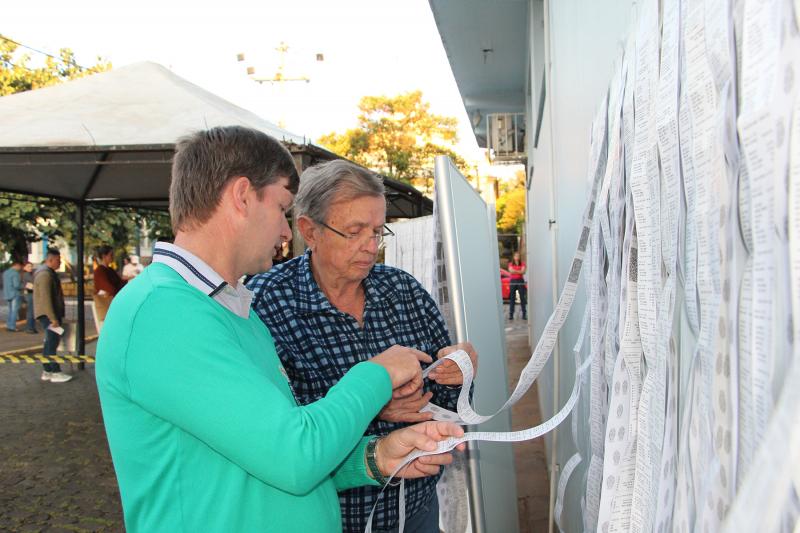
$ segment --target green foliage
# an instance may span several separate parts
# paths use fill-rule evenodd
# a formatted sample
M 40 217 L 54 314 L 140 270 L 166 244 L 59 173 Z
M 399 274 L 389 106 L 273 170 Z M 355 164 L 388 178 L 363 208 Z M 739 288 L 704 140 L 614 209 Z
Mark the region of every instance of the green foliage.
M 77 228 L 77 208 L 75 204 L 58 202 L 48 199 L 9 193 L 0 193 L 0 252 L 8 252 L 12 257 L 23 260 L 28 256 L 27 243 L 40 241 L 44 235 L 50 240 L 60 236 L 70 243 L 75 243 Z M 88 205 L 85 211 L 84 239 L 86 254 L 90 256 L 99 245 L 107 244 L 118 250 L 123 250 L 136 244 L 145 234 L 152 239 L 172 239 L 168 213 L 164 212 L 117 207 Z M 140 228 L 145 228 L 145 233 L 140 232 Z
M 58 59 L 47 56 L 43 65 L 36 67 L 30 65 L 30 55 L 18 53 L 19 45 L 13 41 L 0 35 L 0 96 L 12 94 L 57 84 L 64 81 L 82 77 L 111 69 L 111 63 L 98 57 L 96 64 L 85 68 L 78 65 L 75 60 L 73 52 L 68 48 L 63 48 L 58 51 Z
M 430 194 L 434 167 L 435 155 L 448 155 L 465 174 L 469 173 L 466 163 L 453 149 L 457 139 L 457 119 L 431 113 L 429 104 L 423 100 L 421 91 L 413 91 L 392 97 L 382 96 L 365 96 L 360 100 L 359 107 L 358 126 L 343 133 L 330 133 L 321 137 L 318 142 L 335 153 L 389 177 L 414 185 Z
M 511 190 L 497 199 L 496 207 L 497 211 L 497 227 L 499 233 L 522 233 L 525 216 L 526 188 L 524 186 Z
M 514 233 L 520 235 L 523 233 L 523 226 L 525 219 L 525 207 L 527 190 L 526 187 L 526 172 L 523 167 L 515 172 L 515 179 L 498 180 L 498 197 L 496 202 L 497 218 L 497 229 L 498 233 Z
M 0 197 L 0 250 L 9 253 L 14 259 L 24 260 L 27 256 L 27 243 L 40 240 L 42 235 L 50 238 L 58 236 L 64 236 L 63 224 L 73 206 L 69 204 L 58 204 L 48 199 L 30 197 L 11 193 L 2 193 Z
M 140 216 L 144 223 L 141 225 L 146 229 L 145 233 L 151 241 L 159 240 L 160 241 L 170 241 L 174 240 L 174 235 L 171 224 L 169 213 L 164 211 L 157 211 L 145 212 L 139 211 Z

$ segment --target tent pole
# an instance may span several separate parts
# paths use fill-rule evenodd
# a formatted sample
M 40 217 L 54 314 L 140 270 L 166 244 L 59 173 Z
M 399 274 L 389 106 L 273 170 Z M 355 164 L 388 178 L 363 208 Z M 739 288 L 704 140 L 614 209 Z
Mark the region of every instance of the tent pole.
M 85 308 L 84 301 L 85 297 L 84 290 L 84 233 L 85 211 L 85 203 L 81 201 L 77 203 L 77 251 L 77 313 L 76 336 L 76 343 L 77 355 L 85 355 Z M 77 364 L 80 370 L 84 370 L 85 364 L 82 362 Z

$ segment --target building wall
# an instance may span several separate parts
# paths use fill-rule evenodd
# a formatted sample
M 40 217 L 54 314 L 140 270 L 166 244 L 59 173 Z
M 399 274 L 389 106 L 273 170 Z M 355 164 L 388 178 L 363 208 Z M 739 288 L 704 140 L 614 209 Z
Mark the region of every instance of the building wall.
M 529 188 L 527 231 L 529 242 L 528 254 L 530 317 L 530 336 L 534 345 L 554 308 L 554 280 L 559 294 L 564 282 L 578 241 L 582 213 L 589 193 L 587 174 L 591 122 L 611 79 L 613 62 L 620 56 L 634 13 L 635 0 L 551 0 L 546 7 L 540 0 L 530 0 L 530 23 L 531 93 L 527 102 L 532 138 L 538 121 L 538 88 L 545 62 L 547 32 L 539 29 L 549 25 L 550 79 L 538 144 L 529 143 Z M 558 405 L 553 402 L 553 356 L 537 381 L 543 417 L 548 418 L 564 404 L 573 386 L 575 374 L 572 345 L 578 336 L 586 294 L 581 287 L 561 335 L 559 366 L 560 371 Z M 566 531 L 581 530 L 580 496 L 584 493 L 585 461 L 572 476 L 566 493 L 563 525 Z M 556 447 L 558 464 L 563 466 L 575 450 L 567 420 L 559 429 Z M 588 438 L 584 423 L 578 439 Z M 552 446 L 552 434 L 545 440 L 549 453 Z M 554 264 L 557 270 L 557 282 L 552 275 Z M 580 405 L 576 412 L 580 417 L 584 410 Z

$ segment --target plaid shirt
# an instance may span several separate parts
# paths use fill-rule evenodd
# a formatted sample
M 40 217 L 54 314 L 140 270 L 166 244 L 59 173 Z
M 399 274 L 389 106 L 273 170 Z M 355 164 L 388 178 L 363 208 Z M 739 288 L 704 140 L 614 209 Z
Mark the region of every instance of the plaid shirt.
M 312 275 L 309 250 L 302 256 L 295 258 L 251 279 L 247 285 L 255 294 L 253 308 L 273 335 L 279 356 L 287 371 L 297 401 L 304 406 L 323 397 L 351 367 L 376 355 L 397 344 L 418 349 L 435 357 L 439 350 L 451 344 L 444 320 L 431 296 L 411 275 L 401 270 L 381 264 L 375 265 L 363 283 L 365 291 L 365 304 L 362 329 L 353 317 L 336 309 L 323 294 Z M 381 489 L 371 486 L 352 489 L 339 493 L 344 532 L 361 533 Z M 435 489 L 438 476 L 406 481 L 406 512 L 408 518 L 418 513 L 436 496 Z M 398 487 L 388 487 L 376 508 L 373 529 L 390 529 L 398 524 Z M 426 388 L 434 393 L 432 402 L 455 411 L 459 387 L 447 387 L 426 381 Z M 376 418 L 368 427 L 366 434 L 384 435 L 408 424 L 386 422 Z

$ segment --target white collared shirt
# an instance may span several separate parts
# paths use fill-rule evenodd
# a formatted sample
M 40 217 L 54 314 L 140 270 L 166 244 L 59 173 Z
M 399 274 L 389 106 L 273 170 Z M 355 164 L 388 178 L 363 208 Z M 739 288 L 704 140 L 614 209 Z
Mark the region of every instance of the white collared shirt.
M 157 242 L 153 254 L 153 262 L 163 263 L 177 272 L 192 286 L 211 297 L 221 305 L 242 318 L 248 318 L 253 297 L 253 293 L 240 282 L 234 287 L 229 284 L 203 260 L 177 245 L 165 242 Z

